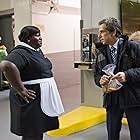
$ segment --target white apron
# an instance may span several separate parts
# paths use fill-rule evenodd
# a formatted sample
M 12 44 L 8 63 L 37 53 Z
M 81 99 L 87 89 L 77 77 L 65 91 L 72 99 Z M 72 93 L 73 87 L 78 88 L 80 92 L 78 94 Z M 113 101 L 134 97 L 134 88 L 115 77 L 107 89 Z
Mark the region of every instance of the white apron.
M 26 84 L 30 85 L 35 84 L 40 84 L 41 94 L 41 108 L 43 112 L 47 115 L 52 117 L 55 116 L 60 116 L 63 112 L 64 114 L 64 110 L 62 102 L 60 97 L 59 92 L 57 88 L 56 81 L 55 83 L 54 77 L 50 77 L 52 78 L 47 78 L 34 80 L 26 81 L 22 83 L 25 84 L 26 86 Z

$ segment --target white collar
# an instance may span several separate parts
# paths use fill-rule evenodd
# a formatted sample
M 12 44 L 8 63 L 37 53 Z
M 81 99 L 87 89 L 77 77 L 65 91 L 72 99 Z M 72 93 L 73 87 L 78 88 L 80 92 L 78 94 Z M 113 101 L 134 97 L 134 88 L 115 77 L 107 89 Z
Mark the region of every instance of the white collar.
M 113 44 L 113 47 L 117 49 L 118 44 L 119 40 L 118 38 L 116 42 L 114 45 Z M 112 46 L 111 45 L 109 45 L 110 49 Z
M 35 51 L 38 51 L 38 49 L 35 49 L 26 43 L 24 42 L 19 42 L 19 44 L 17 44 L 31 49 Z

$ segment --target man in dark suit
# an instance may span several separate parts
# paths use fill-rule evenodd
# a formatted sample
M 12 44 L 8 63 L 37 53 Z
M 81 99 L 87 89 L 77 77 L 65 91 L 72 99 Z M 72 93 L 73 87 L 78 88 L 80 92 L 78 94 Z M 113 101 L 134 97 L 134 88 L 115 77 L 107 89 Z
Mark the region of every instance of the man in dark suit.
M 104 19 L 99 22 L 99 30 L 98 35 L 100 40 L 100 44 L 98 44 L 97 53 L 97 57 L 95 67 L 95 74 L 94 72 L 95 81 L 96 85 L 103 88 L 107 88 L 110 82 L 110 81 L 115 79 L 122 84 L 122 87 L 118 89 L 114 90 L 108 90 L 104 91 L 104 102 L 103 104 L 106 109 L 107 115 L 107 122 L 108 140 L 119 140 L 119 138 L 121 127 L 121 121 L 124 114 L 125 112 L 129 127 L 131 140 L 139 140 L 140 138 L 140 132 L 139 134 L 140 128 L 140 44 L 137 43 L 133 41 L 129 41 L 127 36 L 122 35 L 121 27 L 120 24 L 117 19 L 113 18 L 114 17 L 110 17 Z M 112 64 L 116 65 L 116 67 L 114 71 L 114 75 L 109 75 L 105 74 L 102 70 L 107 64 Z M 114 50 L 114 54 L 111 54 L 111 49 L 113 48 Z

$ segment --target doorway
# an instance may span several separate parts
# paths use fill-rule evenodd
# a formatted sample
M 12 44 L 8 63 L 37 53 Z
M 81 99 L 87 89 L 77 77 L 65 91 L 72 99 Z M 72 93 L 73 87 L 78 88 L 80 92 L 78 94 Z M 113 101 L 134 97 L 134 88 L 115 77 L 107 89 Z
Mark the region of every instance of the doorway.
M 14 15 L 14 9 L 10 9 L 8 10 L 0 11 L 0 35 L 2 38 L 2 43 L 6 46 L 7 50 L 8 53 L 14 46 L 14 39 L 13 34 L 12 21 L 13 23 L 12 15 Z

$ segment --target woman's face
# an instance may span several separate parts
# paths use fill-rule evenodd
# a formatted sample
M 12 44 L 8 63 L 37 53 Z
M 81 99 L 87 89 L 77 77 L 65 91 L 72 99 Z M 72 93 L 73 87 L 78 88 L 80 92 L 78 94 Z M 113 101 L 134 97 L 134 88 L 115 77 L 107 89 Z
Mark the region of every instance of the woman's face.
M 28 44 L 32 46 L 32 47 L 36 49 L 41 47 L 42 45 L 42 38 L 40 34 L 41 33 L 38 33 L 30 37 L 29 42 Z

